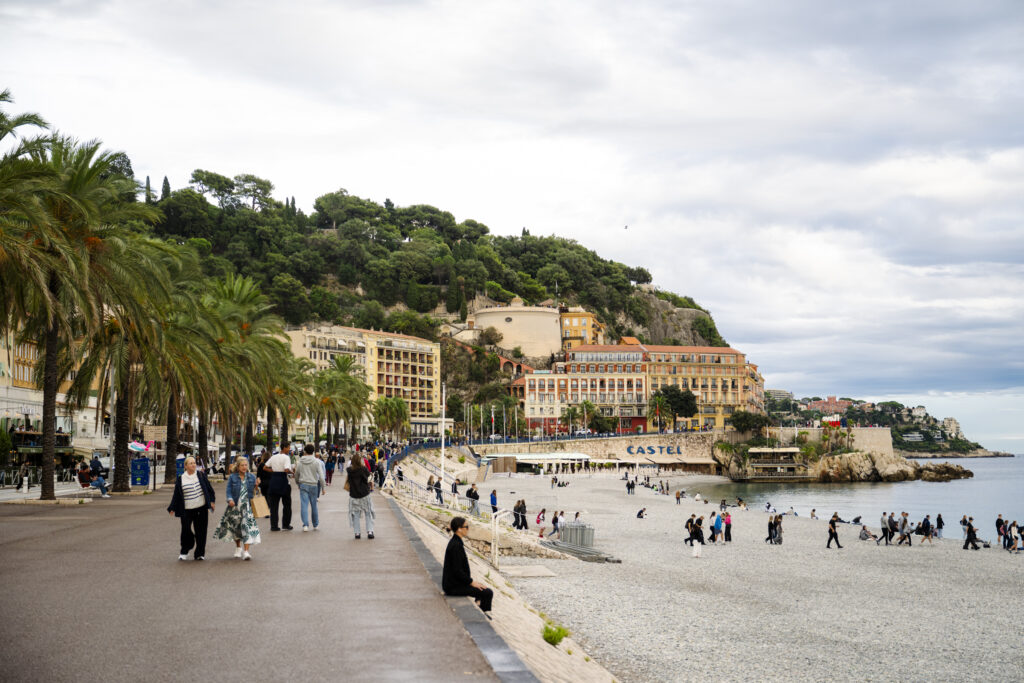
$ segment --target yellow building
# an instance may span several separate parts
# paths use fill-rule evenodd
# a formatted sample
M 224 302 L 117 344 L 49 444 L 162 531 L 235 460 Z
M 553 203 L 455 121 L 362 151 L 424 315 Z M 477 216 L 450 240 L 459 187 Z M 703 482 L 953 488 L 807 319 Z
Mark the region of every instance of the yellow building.
M 690 428 L 724 429 L 729 426 L 729 418 L 735 410 L 764 413 L 764 383 L 756 365 L 748 363 L 744 354 L 737 350 L 725 347 L 663 346 L 636 343 L 625 346 L 639 346 L 644 349 L 649 390 L 651 394 L 668 385 L 675 385 L 682 391 L 690 390 L 697 398 L 698 414 L 691 418 L 677 421 L 677 427 L 684 424 Z M 649 415 L 649 429 L 657 431 L 658 426 Z
M 594 314 L 585 310 L 581 307 L 561 308 L 560 309 L 560 323 L 562 346 L 563 350 L 568 350 L 585 345 L 604 345 L 605 335 L 605 327 Z
M 327 368 L 333 359 L 340 355 L 352 356 L 364 375 L 364 379 L 371 389 L 371 400 L 382 397 L 402 397 L 409 406 L 412 437 L 437 434 L 441 400 L 440 383 L 440 344 L 424 339 L 401 334 L 339 326 L 307 326 L 302 328 L 288 330 L 293 354 L 313 362 L 318 370 Z M 369 435 L 370 419 L 364 419 L 359 428 L 358 439 Z

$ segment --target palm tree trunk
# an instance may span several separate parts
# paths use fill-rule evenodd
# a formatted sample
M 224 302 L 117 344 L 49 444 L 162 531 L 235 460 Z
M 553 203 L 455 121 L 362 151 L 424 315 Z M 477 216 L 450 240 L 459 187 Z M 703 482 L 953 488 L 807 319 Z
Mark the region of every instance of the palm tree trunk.
M 333 444 L 333 438 L 334 434 L 333 425 L 333 421 L 331 417 L 327 417 L 326 422 L 326 439 L 328 447 Z M 319 448 L 319 443 L 317 443 L 317 448 Z
M 251 417 L 246 421 L 242 447 L 242 451 L 247 455 L 252 454 L 254 447 L 253 421 Z
M 176 476 L 176 462 L 178 447 L 178 425 L 177 394 L 176 383 L 170 382 L 170 395 L 168 400 L 167 413 L 165 449 L 165 472 L 164 483 L 174 483 Z
M 197 449 L 198 455 L 205 467 L 207 465 L 208 443 L 206 416 L 205 411 L 200 411 L 198 417 Z
M 114 442 L 114 469 L 113 492 L 128 492 L 130 488 L 130 461 L 128 448 L 131 426 L 131 418 L 129 406 L 129 392 L 126 379 L 118 388 L 115 403 Z
M 42 460 L 41 491 L 40 500 L 55 500 L 54 481 L 54 468 L 56 441 L 56 400 L 58 389 L 57 362 L 57 349 L 59 338 L 59 330 L 54 320 L 47 330 L 45 338 L 45 358 L 43 392 Z M 56 288 L 54 279 L 51 275 L 50 289 L 53 293 Z
M 314 443 L 318 448 L 319 440 L 320 416 L 317 414 L 314 419 Z
M 283 411 L 282 414 L 281 441 L 282 447 L 288 443 L 289 435 L 289 424 L 288 420 L 287 411 Z
M 268 403 L 267 410 L 266 448 L 268 449 L 268 453 L 273 453 L 273 432 L 275 417 L 275 408 Z

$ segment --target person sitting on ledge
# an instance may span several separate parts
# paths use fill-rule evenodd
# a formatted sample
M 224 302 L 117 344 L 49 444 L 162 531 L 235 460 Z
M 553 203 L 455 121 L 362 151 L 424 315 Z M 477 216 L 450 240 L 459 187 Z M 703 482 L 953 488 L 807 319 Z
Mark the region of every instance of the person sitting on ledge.
M 484 613 L 490 612 L 492 605 L 493 591 L 471 578 L 470 568 L 464 545 L 463 539 L 468 533 L 468 521 L 462 517 L 454 517 L 449 525 L 453 535 L 447 547 L 444 561 L 442 579 L 442 589 L 446 595 L 457 596 L 469 596 L 475 599 Z

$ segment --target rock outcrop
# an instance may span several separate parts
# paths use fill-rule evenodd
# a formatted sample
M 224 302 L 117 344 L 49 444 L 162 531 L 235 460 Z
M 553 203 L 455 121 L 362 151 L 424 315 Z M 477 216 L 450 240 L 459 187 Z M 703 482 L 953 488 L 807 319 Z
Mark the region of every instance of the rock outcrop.
M 953 479 L 973 477 L 973 473 L 958 465 L 951 465 L 944 463 L 930 463 L 922 465 L 898 455 L 889 456 L 872 453 L 856 452 L 823 457 L 810 469 L 819 482 L 827 482 L 884 481 L 889 482 L 906 481 L 922 479 L 926 481 L 949 481 Z

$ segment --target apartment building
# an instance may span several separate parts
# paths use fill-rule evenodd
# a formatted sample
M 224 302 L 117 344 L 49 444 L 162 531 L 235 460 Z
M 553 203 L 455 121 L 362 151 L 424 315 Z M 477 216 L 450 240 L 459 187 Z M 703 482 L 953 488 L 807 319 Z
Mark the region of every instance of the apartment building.
M 287 330 L 295 357 L 306 358 L 313 362 L 318 370 L 326 369 L 337 356 L 351 356 L 363 374 L 364 379 L 371 389 L 371 400 L 383 397 L 402 397 L 409 406 L 412 437 L 437 434 L 440 410 L 440 344 L 408 335 L 332 325 L 334 326 L 309 326 Z M 357 427 L 357 438 L 369 437 L 372 421 L 367 416 Z
M 581 307 L 563 307 L 559 309 L 560 315 L 560 325 L 563 350 L 569 350 L 584 345 L 605 345 L 605 327 L 594 314 L 585 310 Z

